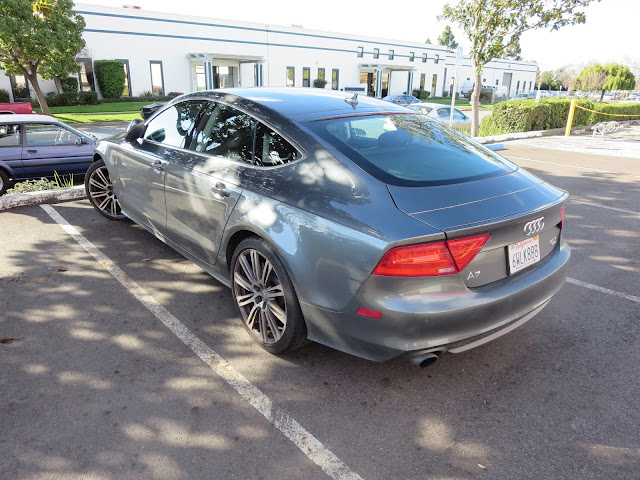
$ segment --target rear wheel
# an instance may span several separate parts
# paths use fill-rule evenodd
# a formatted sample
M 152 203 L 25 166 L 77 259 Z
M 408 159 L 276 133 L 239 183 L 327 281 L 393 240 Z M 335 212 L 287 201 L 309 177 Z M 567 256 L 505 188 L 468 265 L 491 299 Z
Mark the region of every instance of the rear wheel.
M 279 354 L 293 350 L 303 345 L 306 341 L 306 326 L 293 285 L 283 265 L 270 245 L 256 237 L 250 237 L 239 244 L 234 253 L 231 265 L 232 292 L 245 326 L 254 340 L 271 353 Z
M 122 213 L 120 204 L 114 192 L 108 171 L 103 160 L 101 159 L 92 164 L 87 171 L 85 175 L 85 190 L 88 198 L 97 211 L 109 219 L 119 221 L 128 218 Z
M 3 195 L 9 187 L 9 178 L 7 174 L 2 170 L 0 170 L 0 195 Z

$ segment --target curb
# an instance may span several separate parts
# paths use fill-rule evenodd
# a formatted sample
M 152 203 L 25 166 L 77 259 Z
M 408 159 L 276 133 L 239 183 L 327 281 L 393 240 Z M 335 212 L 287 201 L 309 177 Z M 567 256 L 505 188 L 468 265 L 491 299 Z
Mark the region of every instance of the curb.
M 32 206 L 47 203 L 54 203 L 85 198 L 85 186 L 76 186 L 74 187 L 64 188 L 8 195 L 0 197 L 0 211 L 6 210 L 19 207 Z

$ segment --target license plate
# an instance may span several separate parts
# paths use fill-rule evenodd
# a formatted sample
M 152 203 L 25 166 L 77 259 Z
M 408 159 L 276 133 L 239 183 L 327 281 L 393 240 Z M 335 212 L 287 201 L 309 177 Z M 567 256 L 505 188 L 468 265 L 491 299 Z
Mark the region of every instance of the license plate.
M 509 257 L 509 274 L 511 275 L 533 264 L 537 263 L 540 259 L 539 236 L 537 235 L 508 246 Z

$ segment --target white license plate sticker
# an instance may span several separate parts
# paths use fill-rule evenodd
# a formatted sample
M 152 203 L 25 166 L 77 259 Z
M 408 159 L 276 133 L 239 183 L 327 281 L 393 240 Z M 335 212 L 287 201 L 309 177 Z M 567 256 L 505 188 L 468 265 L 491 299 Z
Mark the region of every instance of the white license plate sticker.
M 533 264 L 537 263 L 540 259 L 539 236 L 535 236 L 521 241 L 514 244 L 509 245 L 508 249 L 509 255 L 509 275 L 513 274 Z

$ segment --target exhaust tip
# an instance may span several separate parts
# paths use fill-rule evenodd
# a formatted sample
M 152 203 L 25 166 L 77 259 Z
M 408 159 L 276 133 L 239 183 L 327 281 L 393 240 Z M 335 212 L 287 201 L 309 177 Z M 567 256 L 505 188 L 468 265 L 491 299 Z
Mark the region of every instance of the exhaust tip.
M 421 355 L 417 356 L 411 359 L 411 363 L 420 367 L 421 368 L 425 368 L 435 363 L 438 359 L 438 355 L 435 353 L 428 353 Z

